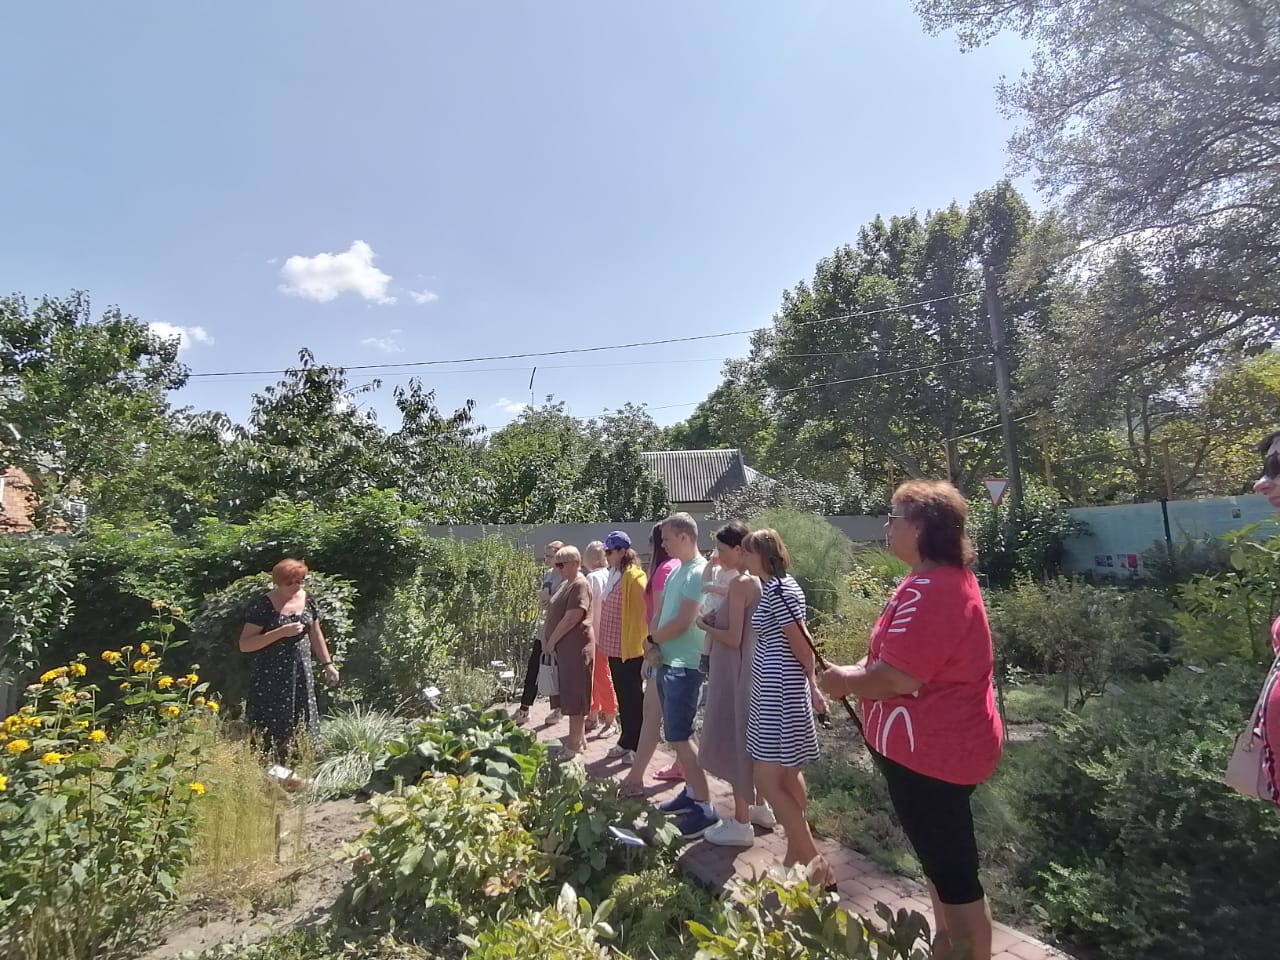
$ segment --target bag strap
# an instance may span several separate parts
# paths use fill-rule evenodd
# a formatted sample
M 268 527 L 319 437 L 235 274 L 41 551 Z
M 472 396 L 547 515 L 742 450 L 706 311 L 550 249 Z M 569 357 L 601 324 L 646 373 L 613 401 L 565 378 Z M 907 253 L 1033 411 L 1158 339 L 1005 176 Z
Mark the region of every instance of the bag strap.
M 832 664 L 821 654 L 807 626 L 807 622 L 803 614 L 795 609 L 792 599 L 788 597 L 782 589 L 780 578 L 776 583 L 777 595 L 789 612 L 794 618 L 815 657 L 815 663 L 819 671 L 828 669 Z M 865 738 L 865 730 L 861 719 L 846 697 L 838 697 L 839 700 L 861 735 Z

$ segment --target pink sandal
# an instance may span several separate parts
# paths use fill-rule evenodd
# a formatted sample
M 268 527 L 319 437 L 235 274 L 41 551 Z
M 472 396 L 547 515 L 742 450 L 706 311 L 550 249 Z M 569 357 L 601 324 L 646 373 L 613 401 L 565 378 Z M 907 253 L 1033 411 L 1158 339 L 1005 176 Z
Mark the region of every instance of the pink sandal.
M 673 763 L 672 765 L 659 771 L 655 775 L 656 779 L 669 782 L 681 782 L 685 780 L 683 771 L 679 763 Z

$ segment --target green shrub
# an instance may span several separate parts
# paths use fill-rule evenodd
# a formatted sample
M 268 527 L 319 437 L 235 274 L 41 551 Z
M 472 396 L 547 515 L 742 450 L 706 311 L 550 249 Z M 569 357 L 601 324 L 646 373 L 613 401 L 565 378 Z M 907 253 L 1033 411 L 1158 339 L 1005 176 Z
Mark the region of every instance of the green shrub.
M 408 719 L 388 712 L 356 704 L 349 708 L 340 709 L 322 722 L 319 740 L 315 745 L 321 760 L 311 777 L 311 793 L 317 800 L 352 795 L 368 784 L 373 776 L 377 760 L 383 756 L 388 743 L 405 733 L 409 725 Z
M 1007 586 L 1019 575 L 1041 578 L 1055 576 L 1061 571 L 1066 538 L 1082 532 L 1083 526 L 1066 512 L 1063 501 L 1058 492 L 1032 481 L 1026 485 L 1022 512 L 1015 530 L 1006 522 L 1008 506 L 994 507 L 985 495 L 970 500 L 968 531 L 978 554 L 979 569 L 993 586 Z
M 539 772 L 536 789 L 528 810 L 527 824 L 550 859 L 552 879 L 567 883 L 597 899 L 609 894 L 613 882 L 620 874 L 651 868 L 661 863 L 672 864 L 680 834 L 650 803 L 622 797 L 615 781 L 590 780 L 580 764 L 544 764 Z M 610 827 L 633 829 L 647 842 L 645 847 L 625 846 L 612 837 Z
M 1179 610 L 1172 619 L 1178 632 L 1177 652 L 1184 657 L 1200 662 L 1217 663 L 1226 660 L 1268 661 L 1272 658 L 1270 627 L 1280 608 L 1280 579 L 1275 575 L 1280 562 L 1280 537 L 1261 542 L 1252 539 L 1257 527 L 1250 527 L 1223 538 L 1228 550 L 1230 569 L 1222 573 L 1199 575 L 1178 587 L 1177 594 Z
M 0 636 L 6 639 L 0 650 L 0 674 L 33 669 L 45 656 L 55 635 L 70 622 L 73 609 L 71 592 L 74 576 L 64 548 L 48 541 L 0 537 Z
M 1037 673 L 1061 675 L 1063 682 L 1063 704 L 1078 709 L 1090 698 L 1101 695 L 1116 675 L 1148 665 L 1156 651 L 1139 632 L 1125 594 L 1113 588 L 1095 587 L 1076 580 L 1059 579 L 1041 583 L 1021 576 L 1012 588 L 998 596 L 991 616 L 1000 670 L 1017 667 Z M 1076 690 L 1075 700 L 1069 699 L 1073 682 Z
M 751 520 L 750 529 L 774 528 L 778 531 L 786 545 L 792 561 L 790 571 L 804 591 L 810 618 L 817 622 L 838 613 L 845 591 L 843 579 L 853 568 L 853 543 L 845 534 L 818 515 L 785 508 L 765 511 Z
M 295 930 L 272 936 L 262 943 L 252 944 L 223 944 L 200 953 L 184 952 L 179 960 L 433 960 L 432 955 L 420 947 L 400 942 L 389 936 L 365 938 L 351 942 L 335 941 L 328 932 L 308 930 Z
M 609 893 L 615 905 L 611 919 L 616 930 L 618 947 L 635 958 L 659 957 L 665 960 L 692 960 L 696 947 L 686 927 L 686 921 L 710 923 L 718 899 L 704 888 L 674 875 L 670 867 L 658 867 L 622 875 L 615 880 Z
M 464 706 L 416 722 L 408 732 L 388 742 L 376 765 L 368 789 L 375 791 L 390 790 L 398 781 L 411 786 L 427 775 L 475 776 L 480 785 L 498 797 L 513 800 L 526 796 L 532 788 L 537 772 L 545 757 L 545 748 L 532 732 L 518 726 L 501 710 L 482 711 Z
M 1271 805 L 1239 796 L 1223 785 L 1222 778 L 1234 740 L 1249 713 L 1260 682 L 1259 672 L 1232 666 L 1202 676 L 1180 668 L 1162 682 L 1137 685 L 1124 696 L 1102 700 L 1081 716 L 1068 715 L 1031 757 L 1019 806 L 1027 821 L 1028 857 L 1022 880 L 1032 883 L 1050 929 L 1072 943 L 1102 956 L 1180 960 L 1226 955 L 1257 959 L 1273 956 L 1280 929 L 1273 895 L 1280 880 L 1280 819 Z
M 607 921 L 613 909 L 613 902 L 606 900 L 593 912 L 586 899 L 579 899 L 571 888 L 566 885 L 556 903 L 538 912 L 509 918 L 500 923 L 487 927 L 474 937 L 463 935 L 458 938 L 468 949 L 466 960 L 525 960 L 530 957 L 539 960 L 606 960 L 610 953 L 598 941 L 612 939 L 614 931 Z
M 550 871 L 547 857 L 539 850 L 536 838 L 524 827 L 525 803 L 517 800 L 504 805 L 475 773 L 461 778 L 449 775 L 430 777 L 393 794 L 373 797 L 369 808 L 370 830 L 351 847 L 354 873 L 335 905 L 335 916 L 345 929 L 384 931 L 427 944 L 448 942 L 461 929 L 540 907 L 541 884 Z
M 795 868 L 784 881 L 771 878 L 734 882 L 734 896 L 720 907 L 710 926 L 692 921 L 688 925 L 698 944 L 697 960 L 922 960 L 950 960 L 932 951 L 929 923 L 922 915 L 903 910 L 895 914 L 882 904 L 876 908 L 884 927 L 872 920 L 851 915 L 841 907 L 837 898 L 809 885 L 801 868 Z M 968 951 L 951 951 L 952 960 L 960 960 Z

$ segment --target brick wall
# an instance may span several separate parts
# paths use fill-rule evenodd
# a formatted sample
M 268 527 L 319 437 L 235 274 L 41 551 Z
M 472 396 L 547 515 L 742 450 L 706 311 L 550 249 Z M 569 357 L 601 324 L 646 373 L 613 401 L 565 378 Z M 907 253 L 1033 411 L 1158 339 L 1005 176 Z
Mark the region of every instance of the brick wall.
M 31 504 L 29 499 L 30 481 L 24 472 L 15 468 L 8 468 L 0 472 L 0 478 L 3 478 L 3 495 L 0 501 L 0 533 L 19 533 L 31 530 Z

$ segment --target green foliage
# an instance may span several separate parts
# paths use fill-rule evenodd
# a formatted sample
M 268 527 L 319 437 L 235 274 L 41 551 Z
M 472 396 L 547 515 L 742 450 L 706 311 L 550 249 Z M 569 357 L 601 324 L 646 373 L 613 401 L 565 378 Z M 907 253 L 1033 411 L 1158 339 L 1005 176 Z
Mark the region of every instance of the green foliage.
M 610 953 L 597 941 L 612 939 L 614 932 L 608 921 L 613 909 L 613 901 L 606 900 L 593 912 L 586 899 L 579 899 L 571 887 L 565 884 L 556 903 L 538 912 L 514 917 L 503 923 L 490 926 L 474 937 L 463 935 L 458 939 L 468 948 L 467 960 L 525 960 L 532 957 L 548 960 L 606 960 Z
M 315 747 L 322 760 L 310 778 L 310 793 L 319 800 L 354 794 L 369 783 L 375 771 L 375 763 L 382 756 L 387 744 L 404 733 L 410 723 L 406 718 L 377 709 L 356 704 L 350 707 L 338 710 L 321 724 L 320 738 Z
M 1018 667 L 1037 673 L 1061 675 L 1064 685 L 1064 707 L 1073 682 L 1076 688 L 1075 709 L 1079 709 L 1089 698 L 1101 695 L 1116 675 L 1145 666 L 1156 652 L 1140 633 L 1126 594 L 1116 589 L 1092 586 L 1079 581 L 1057 579 L 1042 584 L 1023 576 L 997 598 L 992 611 L 993 632 L 998 641 L 998 656 L 1001 668 Z
M 692 960 L 695 946 L 686 926 L 688 919 L 709 924 L 718 898 L 702 887 L 690 882 L 674 882 L 670 866 L 626 873 L 614 880 L 609 894 L 614 903 L 613 924 L 618 933 L 617 944 L 631 956 L 638 958 L 653 956 L 669 960 Z
M 473 927 L 538 906 L 539 883 L 548 875 L 548 863 L 535 838 L 523 825 L 524 801 L 501 802 L 479 776 L 472 774 L 461 778 L 452 775 L 432 776 L 392 794 L 372 797 L 369 808 L 370 830 L 351 847 L 354 873 L 335 906 L 335 916 L 343 926 L 378 931 L 387 930 L 428 944 L 446 942 L 464 926 Z
M 518 726 L 501 710 L 480 711 L 473 707 L 461 706 L 444 713 L 419 721 L 405 734 L 389 741 L 375 766 L 369 789 L 375 791 L 389 790 L 397 783 L 413 785 L 425 777 L 446 774 L 456 777 L 473 777 L 481 787 L 504 799 L 513 801 L 528 794 L 546 750 L 532 733 Z
M 206 671 L 230 702 L 238 703 L 247 692 L 249 667 L 247 657 L 238 651 L 237 641 L 245 622 L 245 612 L 250 602 L 273 588 L 270 575 L 258 574 L 238 579 L 223 589 L 204 597 L 192 622 L 190 651 L 197 661 L 205 665 Z M 313 571 L 307 577 L 307 592 L 318 608 L 331 652 L 340 666 L 347 639 L 351 637 L 353 630 L 351 613 L 355 600 L 355 592 L 351 583 Z
M 323 932 L 303 930 L 296 930 L 274 935 L 258 945 L 224 944 L 198 954 L 186 952 L 180 955 L 180 960 L 433 960 L 433 956 L 418 946 L 402 943 L 389 936 L 364 938 L 353 942 L 344 942 Z
M 714 502 L 711 518 L 725 521 L 753 516 L 766 510 L 784 508 L 828 516 L 859 515 L 883 512 L 887 504 L 884 490 L 870 490 L 857 474 L 849 473 L 840 484 L 806 478 L 794 469 L 789 469 L 774 477 L 758 476 L 741 488 L 728 492 Z
M 1255 699 L 1261 674 L 1233 665 L 1203 675 L 1178 669 L 1166 680 L 1129 689 L 1126 696 L 1103 700 L 1081 716 L 1067 715 L 1035 755 L 1019 805 L 1031 840 L 1024 880 L 1032 878 L 1051 929 L 1074 944 L 1101 955 L 1186 960 L 1216 955 L 1226 943 L 1235 957 L 1270 957 L 1280 929 L 1271 894 L 1280 879 L 1274 853 L 1280 837 L 1280 824 L 1271 805 L 1244 798 L 1224 787 L 1222 777 L 1233 742 Z
M 1026 485 L 1022 509 L 1015 529 L 1007 523 L 1007 505 L 996 509 L 985 495 L 971 499 L 968 530 L 978 554 L 979 568 L 993 586 L 1007 586 L 1019 573 L 1041 578 L 1055 576 L 1061 569 L 1066 538 L 1079 532 L 1079 524 L 1070 517 L 1056 492 L 1033 482 Z
M 3 722 L 0 738 L 0 955 L 9 960 L 103 960 L 126 953 L 155 928 L 164 908 L 177 899 L 181 877 L 195 847 L 196 804 L 204 793 L 202 758 L 213 737 L 217 705 L 205 702 L 205 686 L 195 674 L 176 678 L 161 672 L 174 627 L 163 608 L 153 624 L 151 641 L 110 653 L 102 682 L 125 692 L 117 703 L 102 703 L 99 683 L 89 677 L 100 668 L 82 656 L 45 672 L 28 690 L 26 706 Z
M 877 910 L 884 927 L 870 919 L 853 916 L 840 907 L 838 899 L 808 884 L 802 868 L 794 868 L 786 880 L 762 879 L 735 882 L 734 898 L 722 905 L 710 926 L 691 921 L 688 925 L 698 944 L 696 960 L 889 960 L 947 960 L 943 955 L 932 952 L 929 923 L 922 915 L 902 910 L 895 914 L 882 904 Z M 960 960 L 959 950 L 948 955 Z
M 589 779 L 580 764 L 545 764 L 539 772 L 535 800 L 530 804 L 527 822 L 531 832 L 541 839 L 543 852 L 550 858 L 552 878 L 569 884 L 590 896 L 601 897 L 609 893 L 613 882 L 619 874 L 652 868 L 661 863 L 672 864 L 679 837 L 677 829 L 648 802 L 622 797 L 615 782 Z M 647 843 L 643 848 L 627 847 L 615 841 L 609 831 L 614 826 L 635 830 Z
M 1252 539 L 1258 528 L 1250 527 L 1222 538 L 1228 550 L 1230 567 L 1226 572 L 1198 575 L 1178 587 L 1179 611 L 1172 617 L 1178 632 L 1177 652 L 1190 659 L 1211 663 L 1235 659 L 1262 662 L 1272 659 L 1270 627 L 1280 609 L 1280 582 L 1276 577 L 1277 562 L 1280 558 L 1280 536 L 1261 542 Z
M 838 613 L 844 592 L 843 579 L 851 571 L 853 564 L 853 544 L 845 534 L 819 516 L 792 509 L 768 510 L 750 520 L 751 529 L 773 528 L 778 531 L 791 557 L 790 571 L 804 591 L 810 617 L 816 620 Z
M 45 656 L 54 636 L 70 622 L 73 609 L 71 590 L 74 576 L 64 548 L 51 543 L 33 540 L 0 539 L 0 637 L 7 638 L 0 650 L 0 673 L 17 668 L 31 670 Z

